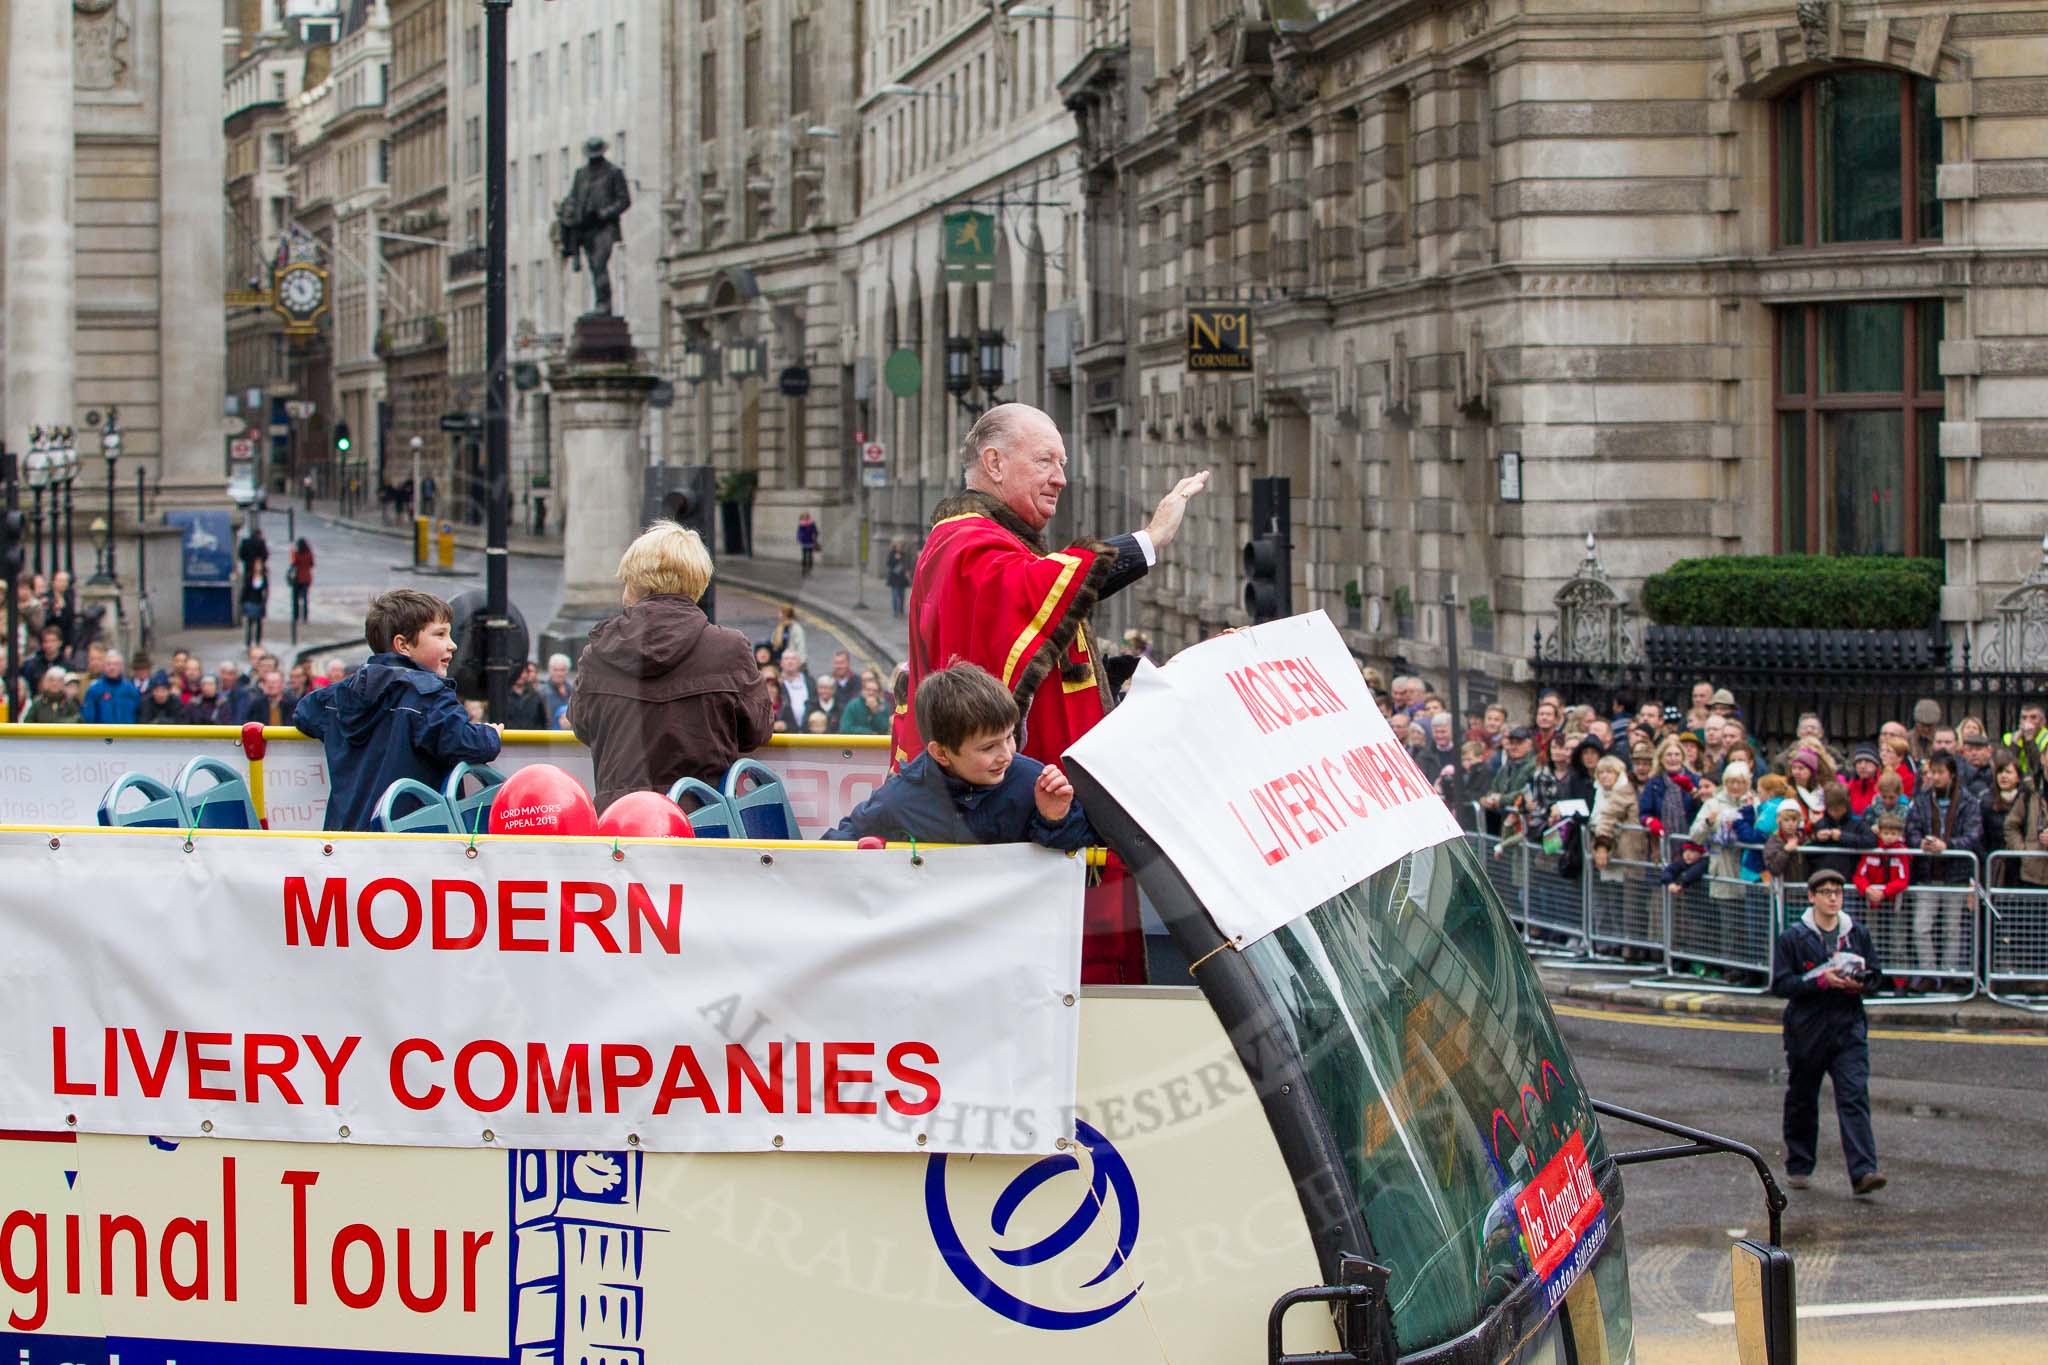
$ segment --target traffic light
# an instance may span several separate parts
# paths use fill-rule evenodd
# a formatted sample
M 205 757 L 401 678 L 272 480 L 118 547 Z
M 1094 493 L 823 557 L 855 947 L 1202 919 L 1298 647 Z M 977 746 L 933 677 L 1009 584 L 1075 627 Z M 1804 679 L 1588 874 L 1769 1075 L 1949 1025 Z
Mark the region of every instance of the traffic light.
M 335 432 L 335 448 L 338 454 L 344 455 L 348 454 L 352 448 L 352 441 L 349 424 L 345 421 L 336 423 Z
M 1292 615 L 1291 593 L 1290 480 L 1284 477 L 1262 477 L 1252 479 L 1252 539 L 1246 544 L 1243 554 L 1245 578 L 1244 607 L 1254 625 Z
M 25 525 L 24 515 L 21 511 L 10 509 L 0 513 L 0 581 L 10 583 L 22 573 L 24 566 L 23 534 Z

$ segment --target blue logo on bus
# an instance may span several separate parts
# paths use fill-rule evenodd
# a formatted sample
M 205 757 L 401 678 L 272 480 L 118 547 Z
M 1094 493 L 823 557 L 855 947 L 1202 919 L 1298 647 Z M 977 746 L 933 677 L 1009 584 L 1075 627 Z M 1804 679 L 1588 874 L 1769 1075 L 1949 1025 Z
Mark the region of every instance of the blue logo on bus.
M 1006 1267 L 1043 1265 L 1070 1250 L 1104 1217 L 1116 1218 L 1115 1244 L 1104 1265 L 1076 1286 L 1084 1290 L 1106 1285 L 1128 1262 L 1139 1228 L 1139 1205 L 1134 1179 L 1126 1161 L 1107 1138 L 1085 1122 L 1077 1122 L 1077 1149 L 1086 1153 L 1089 1172 L 1073 1213 L 1044 1238 L 1023 1247 L 1001 1246 L 1014 1216 L 1027 1199 L 1049 1183 L 1082 1170 L 1082 1161 L 1072 1151 L 1041 1158 L 1015 1177 L 999 1194 L 988 1216 L 986 1256 Z M 1141 1285 L 1092 1309 L 1077 1310 L 1052 1309 L 1028 1303 L 996 1282 L 968 1248 L 948 1202 L 946 1186 L 947 1156 L 935 1155 L 929 1159 L 925 1182 L 926 1213 L 936 1244 L 950 1270 L 968 1292 L 1000 1315 L 1025 1326 L 1058 1331 L 1086 1328 L 1109 1319 L 1131 1302 Z

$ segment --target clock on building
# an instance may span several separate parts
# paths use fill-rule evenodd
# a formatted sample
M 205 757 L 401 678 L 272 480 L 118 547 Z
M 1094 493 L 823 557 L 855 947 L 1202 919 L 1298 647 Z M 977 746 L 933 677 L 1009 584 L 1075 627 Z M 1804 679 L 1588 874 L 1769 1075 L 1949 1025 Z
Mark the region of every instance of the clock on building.
M 289 330 L 310 332 L 315 329 L 318 315 L 327 309 L 328 281 L 326 271 L 317 265 L 296 261 L 279 272 L 275 280 L 275 309 L 286 318 Z

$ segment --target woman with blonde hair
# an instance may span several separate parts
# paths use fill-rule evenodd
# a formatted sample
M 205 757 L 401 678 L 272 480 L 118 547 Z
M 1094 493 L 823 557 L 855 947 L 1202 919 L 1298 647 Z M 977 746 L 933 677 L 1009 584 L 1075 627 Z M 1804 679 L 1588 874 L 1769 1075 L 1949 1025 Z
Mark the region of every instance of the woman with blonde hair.
M 665 791 L 681 777 L 694 776 L 716 785 L 737 757 L 765 743 L 772 733 L 780 695 L 759 673 L 745 635 L 710 623 L 697 603 L 713 575 L 712 561 L 697 533 L 668 520 L 655 523 L 628 547 L 617 569 L 625 612 L 596 626 L 582 654 L 569 711 L 570 728 L 591 749 L 600 811 L 625 793 L 638 790 Z

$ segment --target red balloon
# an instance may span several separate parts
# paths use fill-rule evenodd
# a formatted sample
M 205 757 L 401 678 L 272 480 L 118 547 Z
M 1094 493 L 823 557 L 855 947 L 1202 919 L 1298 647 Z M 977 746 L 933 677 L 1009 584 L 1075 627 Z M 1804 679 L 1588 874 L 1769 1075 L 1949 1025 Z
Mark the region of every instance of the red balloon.
M 694 838 L 694 831 L 688 818 L 676 803 L 660 792 L 645 790 L 627 793 L 613 802 L 597 822 L 598 834 L 617 838 Z
M 538 763 L 520 769 L 505 779 L 492 804 L 488 831 L 493 834 L 588 836 L 597 832 L 596 814 L 591 798 L 576 779 L 559 766 Z

